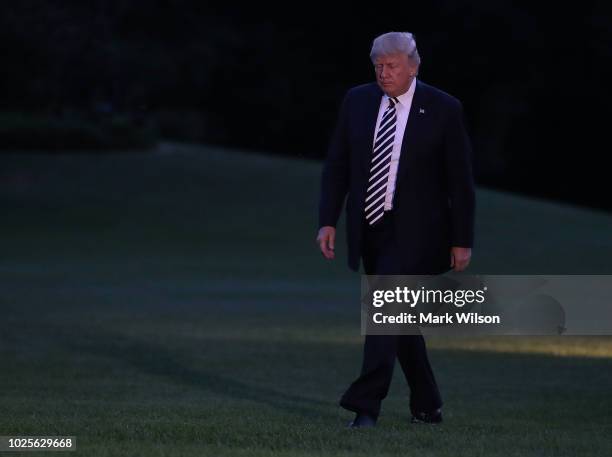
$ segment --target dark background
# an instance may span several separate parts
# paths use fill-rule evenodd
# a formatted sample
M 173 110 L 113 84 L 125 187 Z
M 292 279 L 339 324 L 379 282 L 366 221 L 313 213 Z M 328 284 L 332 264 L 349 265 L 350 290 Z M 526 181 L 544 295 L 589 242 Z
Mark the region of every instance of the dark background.
M 0 8 L 0 40 L 3 46 L 1 81 L 3 89 L 0 129 L 3 150 L 29 149 L 62 150 L 100 146 L 99 151 L 124 146 L 150 146 L 160 138 L 221 145 L 265 152 L 322 159 L 341 98 L 349 87 L 374 80 L 369 54 L 372 38 L 390 30 L 414 32 L 422 59 L 419 78 L 458 97 L 463 102 L 474 147 L 476 173 L 478 184 L 612 211 L 607 168 L 611 66 L 612 25 L 607 2 L 581 2 L 566 7 L 545 3 L 495 1 L 369 4 L 364 9 L 352 5 L 345 10 L 311 4 L 288 4 L 284 7 L 240 6 L 231 2 L 216 5 L 190 0 L 121 1 L 32 1 L 4 3 Z M 111 126 L 98 132 L 96 125 Z

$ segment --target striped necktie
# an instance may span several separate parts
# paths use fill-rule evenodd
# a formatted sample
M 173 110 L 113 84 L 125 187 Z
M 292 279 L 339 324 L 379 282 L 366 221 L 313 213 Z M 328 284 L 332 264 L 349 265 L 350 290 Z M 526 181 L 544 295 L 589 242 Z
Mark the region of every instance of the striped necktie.
M 399 102 L 395 96 L 389 99 L 389 104 L 383 115 L 377 134 L 374 146 L 370 169 L 366 198 L 365 209 L 366 219 L 369 225 L 373 225 L 381 219 L 384 213 L 384 206 L 392 153 L 393 149 L 395 136 L 397 115 L 395 105 Z

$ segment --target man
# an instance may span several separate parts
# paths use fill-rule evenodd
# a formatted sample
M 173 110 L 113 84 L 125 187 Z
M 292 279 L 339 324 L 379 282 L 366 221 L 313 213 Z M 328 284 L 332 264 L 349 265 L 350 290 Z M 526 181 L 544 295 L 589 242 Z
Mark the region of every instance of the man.
M 471 148 L 463 120 L 462 105 L 457 99 L 416 79 L 421 61 L 411 33 L 390 32 L 374 39 L 370 55 L 376 74 L 376 82 L 351 88 L 344 98 L 323 170 L 319 211 L 319 229 L 317 241 L 324 258 L 333 260 L 337 223 L 346 197 L 346 220 L 349 267 L 357 272 L 362 258 L 366 275 L 431 275 L 444 273 L 452 268 L 457 271 L 465 270 L 470 261 L 473 236 L 475 201 L 471 162 Z M 442 402 L 428 358 L 424 338 L 420 335 L 365 335 L 362 372 L 344 394 L 339 405 L 357 414 L 349 427 L 373 427 L 378 419 L 382 400 L 386 397 L 397 357 L 409 386 L 412 422 L 440 423 Z

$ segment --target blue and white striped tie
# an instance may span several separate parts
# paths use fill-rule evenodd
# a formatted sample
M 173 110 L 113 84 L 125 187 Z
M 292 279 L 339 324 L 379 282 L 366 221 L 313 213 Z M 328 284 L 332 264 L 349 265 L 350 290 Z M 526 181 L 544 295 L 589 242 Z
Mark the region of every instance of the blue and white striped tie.
M 399 102 L 395 96 L 389 99 L 389 104 L 383 115 L 377 134 L 374 146 L 366 195 L 365 209 L 366 219 L 369 225 L 373 225 L 381 219 L 384 213 L 384 206 L 389 172 L 395 137 L 397 115 L 395 105 Z

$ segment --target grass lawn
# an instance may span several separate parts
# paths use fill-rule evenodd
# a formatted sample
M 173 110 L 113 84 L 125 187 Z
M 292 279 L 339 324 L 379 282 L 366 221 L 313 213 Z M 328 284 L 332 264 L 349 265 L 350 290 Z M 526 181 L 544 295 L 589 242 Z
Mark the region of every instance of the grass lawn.
M 336 262 L 325 262 L 314 246 L 320 163 L 168 143 L 152 154 L 64 155 L 0 154 L 0 291 L 0 435 L 76 435 L 78 456 L 315 456 L 599 456 L 612 455 L 612 339 L 605 337 L 518 337 L 430 339 L 430 355 L 445 401 L 445 423 L 437 427 L 409 425 L 407 388 L 398 366 L 376 430 L 344 430 L 352 415 L 336 405 L 341 394 L 360 369 L 359 277 L 346 269 L 342 231 Z M 477 245 L 471 270 L 486 273 L 612 273 L 612 215 L 483 190 L 478 191 Z

